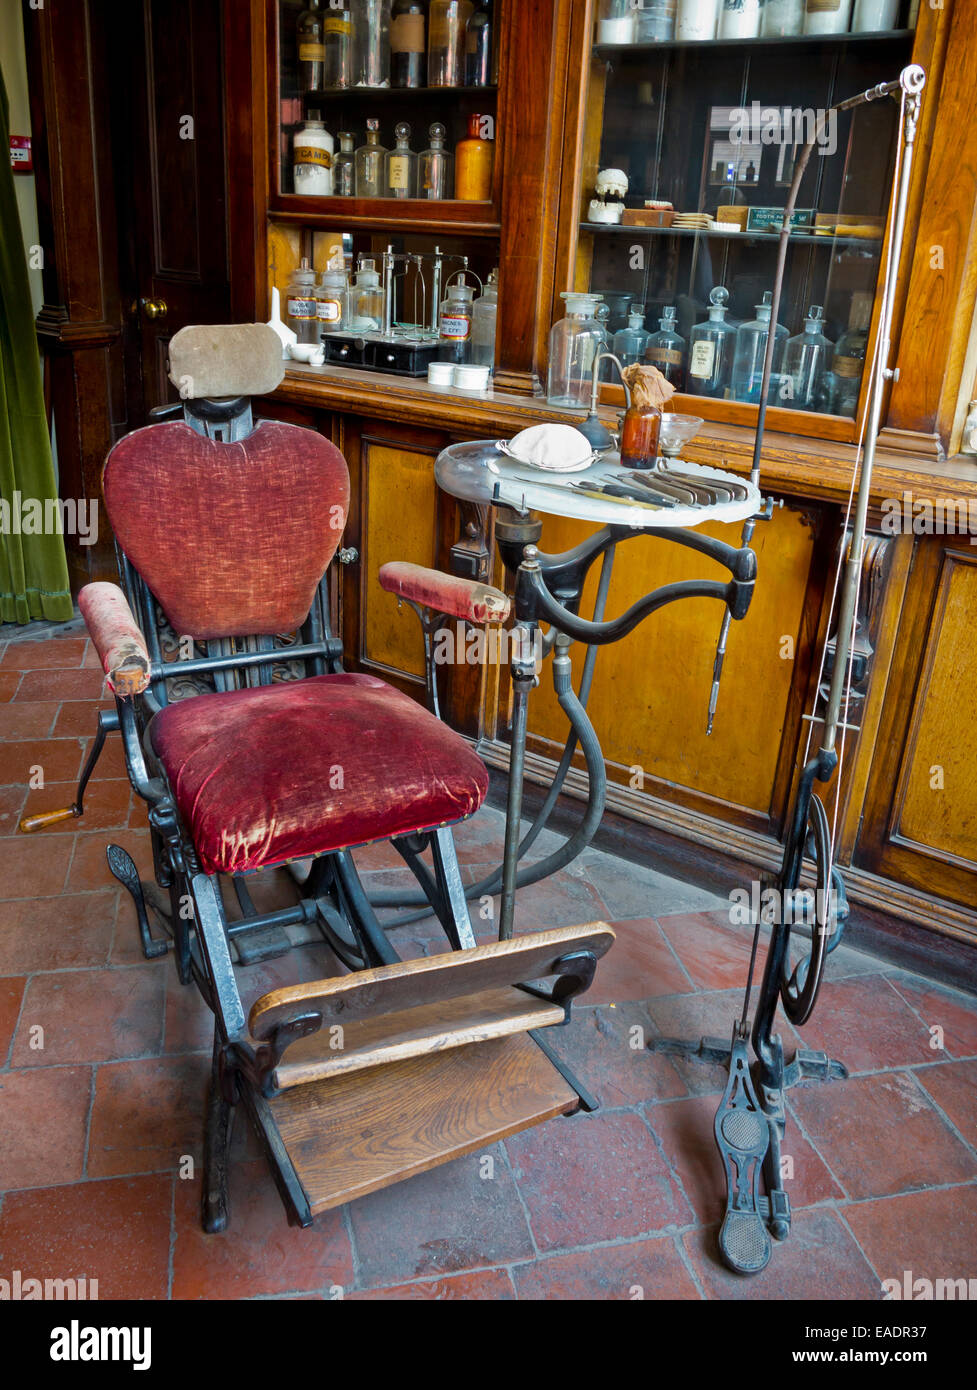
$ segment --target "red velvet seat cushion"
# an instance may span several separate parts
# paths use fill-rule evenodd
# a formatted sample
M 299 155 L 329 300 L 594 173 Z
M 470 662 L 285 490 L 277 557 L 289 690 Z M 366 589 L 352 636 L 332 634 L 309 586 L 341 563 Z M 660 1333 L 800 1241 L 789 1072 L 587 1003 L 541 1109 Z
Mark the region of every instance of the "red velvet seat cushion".
M 462 738 L 408 697 L 370 675 L 335 674 L 253 689 L 192 697 L 166 707 L 153 720 L 150 733 L 205 872 L 239 872 L 454 822 L 473 814 L 482 803 L 489 783 L 485 766 Z

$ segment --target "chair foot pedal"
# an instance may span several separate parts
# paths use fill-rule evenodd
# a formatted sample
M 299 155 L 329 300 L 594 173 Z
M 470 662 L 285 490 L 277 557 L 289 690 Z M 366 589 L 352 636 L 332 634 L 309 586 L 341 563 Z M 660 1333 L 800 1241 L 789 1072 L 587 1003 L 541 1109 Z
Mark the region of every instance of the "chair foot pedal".
M 793 1086 L 804 1080 L 824 1082 L 848 1079 L 849 1074 L 844 1064 L 830 1057 L 822 1051 L 798 1048 L 785 1069 L 784 1084 L 785 1089 Z
M 138 927 L 144 956 L 148 959 L 156 958 L 166 953 L 168 949 L 168 941 L 154 939 L 151 934 L 143 891 L 136 866 L 130 855 L 118 845 L 110 844 L 106 850 L 106 858 L 110 872 L 126 889 L 133 899 L 136 908 Z
M 699 1060 L 728 1065 L 730 1058 L 730 1047 L 722 1038 L 705 1036 L 697 1042 L 674 1038 L 653 1038 L 647 1044 L 648 1050 L 669 1055 L 677 1055 Z
M 726 1211 L 719 1238 L 720 1252 L 726 1264 L 737 1273 L 757 1274 L 769 1261 L 773 1249 L 764 1219 L 759 1186 L 763 1162 L 770 1142 L 768 1122 L 756 1096 L 749 1067 L 747 1039 L 734 1028 L 730 1053 L 729 1080 L 715 1119 L 714 1132 L 726 1174 L 727 1188 Z
M 292 944 L 286 932 L 281 927 L 270 927 L 234 936 L 234 944 L 240 964 L 245 965 L 257 964 L 286 954 L 292 949 Z

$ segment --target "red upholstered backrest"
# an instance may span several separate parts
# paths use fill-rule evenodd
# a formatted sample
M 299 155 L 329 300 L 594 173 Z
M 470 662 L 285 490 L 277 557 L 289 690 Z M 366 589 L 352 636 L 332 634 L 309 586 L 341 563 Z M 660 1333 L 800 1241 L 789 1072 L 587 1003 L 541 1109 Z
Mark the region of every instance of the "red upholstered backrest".
M 343 455 L 331 443 L 313 431 L 266 420 L 242 443 L 209 441 L 183 422 L 159 424 L 130 433 L 113 448 L 104 467 L 103 490 L 108 516 L 119 543 L 156 596 L 176 633 L 202 639 L 289 632 L 306 620 L 317 587 L 339 543 L 349 507 L 349 475 Z

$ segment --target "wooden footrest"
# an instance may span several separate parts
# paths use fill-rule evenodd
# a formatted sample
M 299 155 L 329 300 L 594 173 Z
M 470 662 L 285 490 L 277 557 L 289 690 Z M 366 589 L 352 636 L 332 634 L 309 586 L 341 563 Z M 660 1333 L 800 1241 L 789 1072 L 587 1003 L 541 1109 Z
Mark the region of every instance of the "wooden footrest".
M 574 1091 L 528 1034 L 522 1033 L 392 1062 L 369 1070 L 347 1073 L 285 1091 L 268 1103 L 314 1215 L 483 1147 L 538 1122 L 575 1109 L 579 1099 Z

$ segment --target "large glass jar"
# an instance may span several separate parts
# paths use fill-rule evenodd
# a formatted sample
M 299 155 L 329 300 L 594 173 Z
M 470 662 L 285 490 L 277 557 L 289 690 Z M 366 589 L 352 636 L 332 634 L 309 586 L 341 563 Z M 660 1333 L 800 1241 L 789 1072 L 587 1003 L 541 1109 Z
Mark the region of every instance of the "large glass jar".
M 556 406 L 586 408 L 590 402 L 594 359 L 603 341 L 603 331 L 595 316 L 596 305 L 602 300 L 602 295 L 590 293 L 563 292 L 561 296 L 566 303 L 566 316 L 555 324 L 550 332 L 547 386 L 547 402 Z
M 390 87 L 390 42 L 391 0 L 350 0 L 353 26 L 353 85 L 360 87 Z
M 428 86 L 464 86 L 467 25 L 474 11 L 472 0 L 431 0 L 428 24 Z
M 736 400 L 759 404 L 767 341 L 770 329 L 772 294 L 766 290 L 761 304 L 756 305 L 756 319 L 743 324 L 737 330 L 732 375 L 732 397 Z M 786 328 L 778 323 L 775 328 L 772 367 L 768 399 L 777 400 L 781 362 L 788 333 Z

